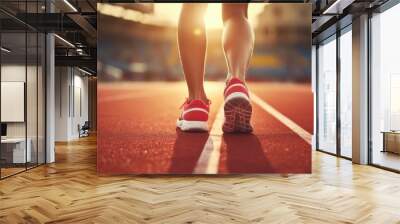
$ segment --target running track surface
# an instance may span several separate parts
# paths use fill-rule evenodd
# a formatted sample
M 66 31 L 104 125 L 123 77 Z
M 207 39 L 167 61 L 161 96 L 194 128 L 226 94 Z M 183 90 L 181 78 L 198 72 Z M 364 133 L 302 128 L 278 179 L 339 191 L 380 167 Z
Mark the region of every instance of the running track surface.
M 198 161 L 215 161 L 205 164 L 212 169 L 206 174 L 219 173 L 223 174 L 232 173 L 311 173 L 311 147 L 310 142 L 303 139 L 275 114 L 269 112 L 258 103 L 252 101 L 253 109 L 252 123 L 254 130 L 254 134 L 223 134 L 216 125 L 222 122 L 217 115 L 223 104 L 222 92 L 225 85 L 221 82 L 206 82 L 206 91 L 212 102 L 209 123 L 211 133 L 185 133 L 175 129 L 175 123 L 179 113 L 179 107 L 184 102 L 187 91 L 184 82 L 136 82 L 126 83 L 98 84 L 98 172 L 103 175 L 120 174 L 191 174 L 198 170 L 204 170 L 203 164 Z M 249 89 L 253 94 L 304 130 L 307 134 L 311 135 L 313 130 L 313 99 L 310 85 L 302 84 L 262 83 L 249 83 Z M 207 148 L 212 150 L 211 156 L 204 153 Z

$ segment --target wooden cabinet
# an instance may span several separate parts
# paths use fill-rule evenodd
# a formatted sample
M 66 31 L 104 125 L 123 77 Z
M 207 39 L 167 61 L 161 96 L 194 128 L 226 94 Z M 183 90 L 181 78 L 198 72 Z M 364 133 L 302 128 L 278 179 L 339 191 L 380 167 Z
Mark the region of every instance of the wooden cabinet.
M 383 152 L 390 152 L 400 154 L 400 132 L 398 131 L 392 131 L 388 132 L 382 132 L 383 134 Z

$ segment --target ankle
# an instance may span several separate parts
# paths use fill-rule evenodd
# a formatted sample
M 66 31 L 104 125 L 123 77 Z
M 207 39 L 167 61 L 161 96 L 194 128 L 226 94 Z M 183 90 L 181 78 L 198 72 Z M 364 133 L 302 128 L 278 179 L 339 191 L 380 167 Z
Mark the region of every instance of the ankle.
M 245 77 L 246 76 L 240 76 L 228 74 L 227 77 L 226 81 L 227 80 L 228 81 L 232 79 L 232 78 L 236 78 L 243 82 L 244 84 L 246 82 Z
M 189 95 L 188 100 L 200 100 L 204 102 L 206 104 L 208 104 L 209 100 L 205 94 L 203 95 Z

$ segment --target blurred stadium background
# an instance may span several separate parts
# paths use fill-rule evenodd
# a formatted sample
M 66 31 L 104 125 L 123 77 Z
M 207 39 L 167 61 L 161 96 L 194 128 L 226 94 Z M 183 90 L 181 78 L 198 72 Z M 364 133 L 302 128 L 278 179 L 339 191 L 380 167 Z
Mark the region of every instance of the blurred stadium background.
M 179 59 L 176 34 L 181 3 L 140 3 L 118 4 L 98 3 L 98 40 L 98 64 L 99 80 L 103 82 L 118 81 L 144 81 L 161 80 L 170 81 L 183 80 L 183 75 Z M 249 20 L 255 31 L 255 47 L 248 74 L 248 80 L 255 81 L 275 81 L 310 82 L 311 78 L 311 8 L 306 4 L 266 3 L 250 3 L 249 8 Z M 224 80 L 226 75 L 226 66 L 221 44 L 222 23 L 221 18 L 221 3 L 210 3 L 205 18 L 207 27 L 208 39 L 206 74 L 206 80 Z

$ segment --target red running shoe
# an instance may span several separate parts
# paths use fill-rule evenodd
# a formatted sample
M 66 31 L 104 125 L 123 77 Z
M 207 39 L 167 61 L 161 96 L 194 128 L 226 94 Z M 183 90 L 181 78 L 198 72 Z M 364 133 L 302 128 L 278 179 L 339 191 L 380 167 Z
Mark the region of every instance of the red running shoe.
M 249 133 L 253 130 L 251 126 L 250 122 L 252 111 L 252 107 L 250 102 L 249 95 L 246 85 L 240 79 L 236 78 L 232 78 L 228 80 L 224 91 L 225 105 L 224 103 L 225 120 L 222 128 L 224 132 L 230 133 L 234 132 Z
M 186 100 L 182 106 L 181 105 L 182 111 L 182 112 L 179 118 L 176 123 L 176 126 L 182 130 L 183 131 L 208 131 L 208 123 L 209 105 L 210 103 L 207 104 L 200 100 Z

